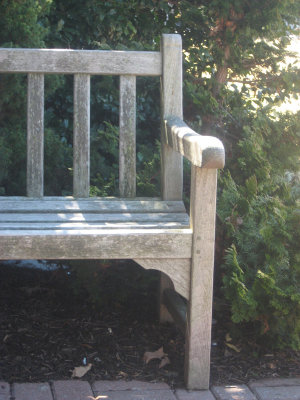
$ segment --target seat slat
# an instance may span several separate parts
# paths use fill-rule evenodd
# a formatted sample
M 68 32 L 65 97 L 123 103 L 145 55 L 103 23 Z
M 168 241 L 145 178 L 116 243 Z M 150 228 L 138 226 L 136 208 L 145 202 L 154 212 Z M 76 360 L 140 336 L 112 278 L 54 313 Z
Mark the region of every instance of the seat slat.
M 162 200 L 158 197 L 137 197 L 134 199 L 126 199 L 124 198 L 111 196 L 107 197 L 99 197 L 95 196 L 88 198 L 76 198 L 73 196 L 44 196 L 42 201 L 64 201 L 69 200 L 73 201 L 74 200 L 78 201 L 83 200 L 88 201 L 86 200 L 92 201 L 97 200 L 113 202 L 124 201 L 160 201 Z M 21 196 L 0 196 L 0 202 L 3 201 L 28 201 L 28 202 L 37 200 L 33 197 Z
M 44 172 L 44 74 L 28 74 L 27 101 L 27 195 L 33 197 L 43 197 Z
M 167 201 L 145 200 L 124 200 L 116 201 L 100 200 L 93 198 L 82 200 L 47 200 L 31 199 L 27 201 L 19 200 L 10 200 L 7 197 L 7 200 L 1 200 L 0 207 L 0 213 L 51 213 L 55 212 L 66 213 L 83 212 L 90 213 L 159 213 L 163 212 L 172 213 L 186 213 L 183 201 Z
M 26 222 L 28 223 L 20 222 L 21 223 L 13 222 L 9 222 L 1 223 L 1 230 L 44 230 L 73 229 L 79 230 L 98 229 L 154 229 L 158 228 L 167 229 L 189 228 L 188 224 L 184 225 L 180 222 L 176 221 L 164 222 L 107 222 L 98 223 L 76 222 L 66 222 L 46 223 L 41 221 L 39 222 Z
M 2 228 L 4 223 L 37 223 L 42 222 L 46 224 L 51 223 L 77 222 L 96 223 L 126 223 L 130 222 L 135 223 L 156 223 L 160 222 L 165 223 L 172 222 L 176 222 L 184 226 L 189 224 L 189 218 L 187 214 L 183 213 L 113 213 L 115 214 L 99 213 L 92 214 L 86 213 L 28 213 L 24 214 L 16 213 L 0 213 L 0 228 Z

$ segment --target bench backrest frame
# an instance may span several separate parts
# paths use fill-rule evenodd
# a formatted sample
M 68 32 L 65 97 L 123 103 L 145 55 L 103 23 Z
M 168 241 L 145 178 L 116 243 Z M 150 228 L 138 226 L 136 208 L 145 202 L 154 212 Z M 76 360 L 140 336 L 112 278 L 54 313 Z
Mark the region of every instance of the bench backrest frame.
M 161 76 L 162 130 L 164 129 L 163 122 L 169 116 L 182 117 L 182 48 L 180 35 L 163 34 L 160 52 L 128 51 L 74 50 L 46 49 L 0 49 L 0 73 L 28 73 L 27 100 L 27 197 L 40 198 L 44 196 L 44 74 L 74 74 L 74 120 L 73 143 L 73 196 L 77 198 L 84 198 L 89 196 L 90 175 L 90 75 L 120 75 L 119 148 L 119 189 L 121 197 L 132 198 L 136 197 L 136 76 Z M 167 200 L 182 200 L 182 156 L 164 143 L 162 134 L 161 159 L 162 189 L 162 199 Z

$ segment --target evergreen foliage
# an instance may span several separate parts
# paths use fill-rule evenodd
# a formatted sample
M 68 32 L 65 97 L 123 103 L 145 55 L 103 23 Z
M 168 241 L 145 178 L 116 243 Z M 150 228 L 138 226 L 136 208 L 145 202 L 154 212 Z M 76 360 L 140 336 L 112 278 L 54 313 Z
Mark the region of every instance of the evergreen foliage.
M 283 62 L 289 54 L 287 47 L 298 28 L 300 3 L 293 0 L 254 0 L 250 2 L 245 0 L 128 0 L 109 0 L 100 2 L 96 0 L 9 0 L 1 2 L 0 47 L 32 47 L 102 49 L 138 49 L 158 50 L 161 32 L 179 32 L 183 38 L 185 75 L 184 84 L 184 117 L 199 133 L 217 135 L 225 144 L 227 160 L 225 169 L 220 171 L 217 209 L 216 274 L 216 301 L 224 296 L 233 322 L 232 329 L 240 338 L 250 328 L 257 342 L 275 347 L 292 347 L 300 350 L 300 184 L 299 121 L 300 113 L 280 113 L 277 108 L 284 101 L 298 96 L 300 88 L 299 67 L 292 59 L 288 65 Z M 45 144 L 45 167 L 46 195 L 70 194 L 72 190 L 72 125 L 73 81 L 71 76 L 51 76 L 46 79 Z M 118 193 L 118 80 L 111 77 L 92 77 L 91 107 L 92 111 L 91 130 L 91 195 L 113 195 Z M 24 194 L 25 143 L 26 76 L 0 76 L 0 193 L 6 195 Z M 137 117 L 137 187 L 138 195 L 148 196 L 159 195 L 159 81 L 155 78 L 138 78 L 137 83 L 138 90 Z

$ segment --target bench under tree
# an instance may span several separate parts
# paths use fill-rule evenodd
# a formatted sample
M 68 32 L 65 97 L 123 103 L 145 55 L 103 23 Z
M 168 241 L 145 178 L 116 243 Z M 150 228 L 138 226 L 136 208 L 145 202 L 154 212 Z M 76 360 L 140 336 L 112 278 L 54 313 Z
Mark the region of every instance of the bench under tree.
M 172 286 L 188 303 L 186 320 L 185 367 L 185 378 L 188 389 L 206 389 L 209 385 L 214 254 L 217 169 L 224 167 L 224 147 L 216 137 L 198 135 L 183 122 L 182 95 L 182 47 L 180 35 L 163 34 L 160 52 L 35 49 L 0 49 L 0 73 L 28 73 L 27 123 L 27 197 L 0 196 L 0 259 L 132 259 L 146 269 L 155 269 L 161 271 L 160 291 L 162 300 L 164 291 Z M 74 74 L 73 185 L 73 197 L 45 197 L 43 188 L 44 164 L 44 74 Z M 119 186 L 120 198 L 89 197 L 90 164 L 90 75 L 120 75 L 119 174 Z M 136 198 L 136 153 L 135 149 L 136 111 L 136 76 L 161 76 L 161 170 L 162 194 L 160 198 Z M 191 180 L 190 213 L 186 212 L 182 199 L 183 185 L 182 155 L 191 162 Z M 161 321 L 168 319 L 168 312 L 162 303 L 161 310 Z

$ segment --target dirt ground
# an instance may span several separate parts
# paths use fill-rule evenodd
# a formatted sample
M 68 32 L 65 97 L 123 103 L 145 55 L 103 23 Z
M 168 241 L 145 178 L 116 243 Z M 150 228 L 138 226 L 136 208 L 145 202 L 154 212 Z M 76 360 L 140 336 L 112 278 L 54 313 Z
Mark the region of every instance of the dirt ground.
M 76 279 L 76 270 L 62 269 L 47 271 L 24 268 L 12 265 L 0 265 L 0 380 L 11 382 L 37 382 L 59 379 L 70 379 L 75 367 L 92 364 L 91 368 L 82 378 L 91 381 L 103 379 L 133 379 L 153 381 L 165 381 L 173 387 L 183 387 L 184 337 L 176 326 L 169 324 L 157 324 L 157 274 L 153 271 L 145 271 L 132 262 L 116 262 L 109 268 L 103 267 L 96 273 L 92 285 L 92 294 L 87 290 L 86 283 L 81 287 Z M 244 383 L 256 378 L 300 376 L 300 352 L 288 351 L 275 353 L 263 352 L 256 349 L 226 341 L 226 329 L 224 321 L 216 320 L 213 326 L 211 373 L 211 384 L 229 384 Z M 160 368 L 160 360 L 155 359 L 145 364 L 142 357 L 146 351 L 154 351 L 162 347 L 171 362 Z M 97 289 L 100 295 L 96 301 L 93 295 Z

